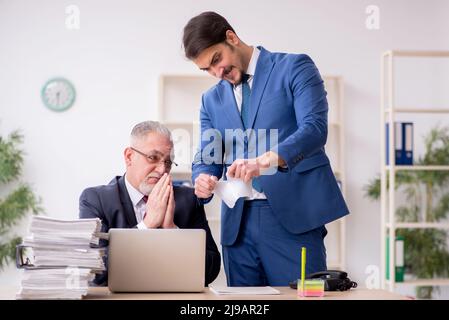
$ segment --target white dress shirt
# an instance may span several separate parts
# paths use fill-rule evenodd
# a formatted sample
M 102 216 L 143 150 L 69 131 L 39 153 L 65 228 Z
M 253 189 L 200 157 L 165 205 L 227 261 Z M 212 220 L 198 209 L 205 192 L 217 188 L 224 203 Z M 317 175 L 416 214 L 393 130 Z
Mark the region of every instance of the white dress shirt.
M 139 229 L 147 229 L 147 226 L 144 224 L 143 219 L 146 209 L 146 204 L 143 200 L 144 195 L 138 190 L 131 185 L 127 179 L 126 174 L 125 176 L 125 184 L 129 195 L 132 202 L 137 222 L 138 222 L 137 227 Z
M 249 76 L 247 83 L 252 90 L 252 84 L 256 69 L 258 59 L 260 54 L 260 50 L 256 47 L 253 47 L 253 52 L 246 72 Z M 234 90 L 233 88 L 235 98 L 239 112 L 241 112 L 242 98 L 242 83 L 234 86 Z M 252 196 L 249 197 L 245 197 L 245 200 L 266 199 L 265 194 L 259 192 L 252 188 Z

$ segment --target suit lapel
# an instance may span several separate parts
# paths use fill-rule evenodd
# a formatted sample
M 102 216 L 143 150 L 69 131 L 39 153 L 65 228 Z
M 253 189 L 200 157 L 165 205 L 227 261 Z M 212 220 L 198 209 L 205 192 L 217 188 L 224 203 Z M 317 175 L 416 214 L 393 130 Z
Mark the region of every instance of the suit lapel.
M 231 127 L 226 129 L 233 129 L 237 128 L 244 129 L 242 120 L 239 112 L 237 106 L 233 89 L 232 84 L 227 81 L 223 80 L 218 84 L 218 92 L 219 98 L 221 103 L 219 104 L 222 109 L 221 112 L 227 116 L 231 124 Z
M 250 128 L 254 128 L 254 124 L 263 94 L 265 90 L 266 85 L 269 78 L 274 65 L 273 61 L 271 59 L 271 53 L 266 50 L 262 47 L 258 47 L 261 51 L 259 57 L 256 67 L 256 71 L 254 76 L 251 93 L 250 108 Z
M 123 176 L 118 179 L 119 192 L 120 194 L 120 199 L 124 212 L 126 220 L 127 221 L 129 226 L 132 227 L 137 225 L 137 220 L 135 214 L 133 205 L 125 185 L 124 176 Z

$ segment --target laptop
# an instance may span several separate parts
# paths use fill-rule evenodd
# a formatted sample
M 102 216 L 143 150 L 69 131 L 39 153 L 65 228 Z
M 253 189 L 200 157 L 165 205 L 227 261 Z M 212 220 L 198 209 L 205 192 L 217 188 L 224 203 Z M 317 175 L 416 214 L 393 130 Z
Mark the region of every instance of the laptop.
M 108 279 L 108 286 L 111 292 L 203 292 L 205 284 L 205 264 L 206 232 L 202 229 L 150 229 L 146 230 L 134 229 L 109 229 L 109 238 Z

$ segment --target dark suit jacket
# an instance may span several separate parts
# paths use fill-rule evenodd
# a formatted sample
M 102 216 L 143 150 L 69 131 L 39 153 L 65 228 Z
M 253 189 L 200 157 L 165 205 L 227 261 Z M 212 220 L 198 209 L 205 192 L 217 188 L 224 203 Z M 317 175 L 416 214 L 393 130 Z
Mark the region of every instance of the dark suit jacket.
M 136 228 L 137 222 L 132 202 L 126 188 L 124 177 L 117 176 L 107 185 L 88 188 L 83 191 L 79 200 L 79 218 L 94 218 L 99 217 L 102 221 L 102 232 L 107 232 L 111 228 Z M 174 186 L 175 207 L 174 222 L 179 228 L 194 229 L 204 229 L 206 232 L 206 270 L 205 281 L 206 285 L 212 282 L 218 275 L 220 268 L 221 258 L 215 242 L 211 234 L 205 214 L 203 205 L 200 204 L 191 188 L 179 186 Z M 107 271 L 96 276 L 94 283 L 98 285 L 107 285 Z M 108 246 L 108 241 L 100 240 L 100 246 Z

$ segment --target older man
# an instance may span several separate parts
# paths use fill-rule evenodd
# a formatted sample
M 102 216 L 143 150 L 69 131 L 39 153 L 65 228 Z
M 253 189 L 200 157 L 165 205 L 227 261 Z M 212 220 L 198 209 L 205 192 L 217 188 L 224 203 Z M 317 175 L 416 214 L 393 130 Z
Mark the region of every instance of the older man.
M 124 158 L 126 166 L 126 173 L 122 176 L 117 176 L 107 185 L 88 188 L 83 191 L 79 200 L 80 210 L 79 214 L 80 218 L 100 218 L 102 222 L 102 231 L 106 232 L 111 228 L 137 228 L 141 229 L 152 228 L 200 228 L 206 230 L 206 274 L 205 281 L 206 285 L 212 282 L 218 275 L 220 268 L 220 255 L 210 231 L 203 207 L 196 198 L 193 189 L 187 187 L 173 186 L 171 178 L 169 174 L 172 167 L 173 144 L 170 131 L 158 122 L 146 121 L 138 124 L 132 129 L 130 142 L 130 146 L 124 149 Z M 107 271 L 95 278 L 96 285 L 107 285 Z M 102 245 L 107 246 L 107 241 L 102 241 Z

